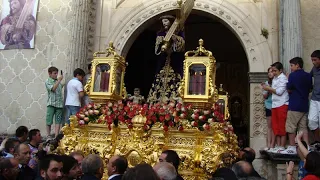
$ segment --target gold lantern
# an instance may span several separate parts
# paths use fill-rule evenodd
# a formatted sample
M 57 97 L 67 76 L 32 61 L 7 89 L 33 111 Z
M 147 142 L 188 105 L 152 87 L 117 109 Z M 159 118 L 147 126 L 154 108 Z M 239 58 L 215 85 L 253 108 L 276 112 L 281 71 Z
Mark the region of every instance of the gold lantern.
M 125 95 L 126 97 L 126 90 L 124 84 L 124 77 L 126 65 L 125 59 L 121 56 L 116 53 L 112 42 L 110 42 L 108 47 L 105 52 L 95 52 L 93 55 L 92 66 L 92 70 L 91 74 L 92 74 L 85 87 L 86 92 L 95 103 L 106 103 L 107 100 L 112 101 L 122 100 Z
M 228 99 L 229 97 L 228 92 L 226 92 L 223 88 L 223 84 L 220 84 L 220 86 L 218 90 L 219 97 L 217 102 L 216 102 L 219 107 L 219 109 L 220 113 L 224 115 L 224 119 L 229 119 L 230 116 L 228 106 L 228 102 L 229 104 Z
M 196 50 L 185 52 L 184 71 L 184 76 L 181 85 L 179 89 L 179 93 L 183 100 L 187 104 L 192 104 L 196 108 L 208 109 L 212 107 L 213 103 L 217 102 L 219 97 L 218 92 L 215 85 L 216 69 L 216 61 L 211 52 L 205 49 L 203 46 L 204 41 L 201 38 L 199 41 L 199 46 Z

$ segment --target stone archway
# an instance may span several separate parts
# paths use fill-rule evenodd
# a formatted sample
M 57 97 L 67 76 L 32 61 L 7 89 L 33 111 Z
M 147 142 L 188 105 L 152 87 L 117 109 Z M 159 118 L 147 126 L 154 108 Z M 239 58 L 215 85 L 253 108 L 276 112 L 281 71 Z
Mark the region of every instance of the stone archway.
M 250 15 L 240 9 L 235 5 L 228 1 L 213 0 L 197 0 L 193 9 L 207 13 L 210 16 L 217 18 L 231 30 L 237 37 L 241 43 L 246 53 L 249 66 L 250 96 L 250 146 L 253 146 L 257 150 L 264 146 L 265 132 L 266 125 L 265 120 L 263 100 L 261 93 L 260 83 L 265 79 L 265 72 L 267 68 L 272 62 L 271 51 L 266 39 L 262 36 L 260 27 Z M 141 32 L 151 23 L 154 18 L 163 13 L 177 9 L 177 2 L 170 0 L 151 0 L 135 6 L 135 8 L 124 16 L 124 19 L 114 26 L 115 27 L 108 36 L 107 42 L 114 41 L 115 47 L 121 55 L 125 57 L 134 41 Z
M 220 19 L 239 39 L 245 49 L 248 60 L 249 68 L 250 72 L 264 72 L 265 70 L 272 62 L 271 50 L 267 43 L 266 39 L 262 36 L 260 27 L 254 20 L 254 19 L 230 2 L 226 1 L 222 3 L 218 0 L 197 0 L 194 9 L 205 12 Z M 175 1 L 169 0 L 149 0 L 151 1 L 145 2 L 127 14 L 123 20 L 117 24 L 108 37 L 107 41 L 114 41 L 115 46 L 122 56 L 126 57 L 127 53 L 136 37 L 147 27 L 151 19 L 162 13 L 176 9 L 178 5 Z

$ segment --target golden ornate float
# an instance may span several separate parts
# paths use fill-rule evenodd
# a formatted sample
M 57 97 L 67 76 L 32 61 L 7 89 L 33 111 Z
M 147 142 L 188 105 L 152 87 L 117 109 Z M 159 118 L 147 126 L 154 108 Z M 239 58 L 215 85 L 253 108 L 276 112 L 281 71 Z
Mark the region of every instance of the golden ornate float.
M 112 45 L 108 48 L 106 53 L 94 53 L 97 54 L 107 54 L 107 57 L 102 58 L 95 55 L 93 61 L 93 75 L 86 87 L 87 92 L 93 100 L 100 103 L 105 102 L 107 98 L 110 102 L 102 108 L 100 104 L 93 104 L 80 111 L 77 115 L 70 118 L 70 124 L 63 127 L 64 138 L 61 140 L 58 152 L 68 154 L 73 151 L 80 150 L 86 154 L 95 153 L 99 154 L 102 158 L 107 159 L 114 155 L 124 155 L 128 160 L 130 168 L 131 167 L 143 162 L 153 165 L 158 162 L 158 158 L 163 150 L 170 149 L 175 150 L 179 155 L 181 159 L 181 164 L 179 168 L 179 172 L 186 180 L 191 179 L 207 179 L 217 168 L 229 165 L 234 162 L 238 154 L 237 138 L 233 131 L 231 124 L 227 121 L 229 114 L 227 105 L 228 101 L 227 94 L 219 95 L 215 85 L 215 60 L 211 52 L 204 49 L 202 40 L 198 49 L 193 52 L 192 60 L 188 57 L 186 58 L 184 76 L 186 77 L 180 90 L 183 100 L 194 105 L 202 109 L 193 109 L 188 105 L 189 110 L 185 112 L 181 104 L 159 104 L 158 106 L 164 106 L 171 111 L 166 111 L 167 114 L 159 114 L 164 116 L 166 120 L 155 120 L 151 122 L 152 117 L 144 111 L 152 106 L 139 106 L 134 115 L 130 115 L 128 111 L 124 111 L 122 105 L 119 112 L 117 108 L 113 109 L 115 101 L 125 94 L 120 94 L 125 91 L 123 79 L 124 69 L 124 59 L 115 53 Z M 97 77 L 97 67 L 102 64 L 110 64 L 110 74 L 106 74 L 113 82 L 107 81 L 111 87 L 106 91 L 95 92 L 94 87 Z M 204 89 L 194 89 L 190 88 L 192 82 L 190 80 L 190 72 L 192 65 L 197 65 L 199 71 L 204 74 L 198 74 L 206 77 L 202 83 Z M 219 111 L 221 114 L 220 120 L 213 120 L 209 117 L 217 116 Z M 124 112 L 128 113 L 124 116 L 132 116 L 128 121 L 123 118 Z M 120 66 L 121 73 L 114 73 L 115 68 Z M 120 83 L 116 83 L 115 79 L 120 78 Z M 126 108 L 132 108 L 134 106 L 130 105 Z M 191 56 L 188 52 L 185 56 Z M 99 83 L 103 86 L 107 83 Z M 114 95 L 113 92 L 121 92 Z M 204 53 L 202 57 L 199 53 Z M 116 117 L 112 115 L 117 113 Z

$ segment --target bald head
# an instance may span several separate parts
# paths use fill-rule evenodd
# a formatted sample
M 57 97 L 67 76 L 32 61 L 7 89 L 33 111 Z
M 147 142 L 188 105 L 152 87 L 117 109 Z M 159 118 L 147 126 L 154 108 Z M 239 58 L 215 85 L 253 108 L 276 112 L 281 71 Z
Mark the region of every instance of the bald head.
M 247 177 L 251 175 L 253 170 L 252 165 L 248 162 L 244 161 L 240 161 L 236 163 L 232 166 L 232 169 L 236 175 L 238 179 L 239 178 L 243 178 Z
M 124 173 L 126 170 L 128 166 L 128 163 L 126 158 L 122 156 L 114 155 L 116 156 L 111 157 L 107 165 L 108 175 L 110 176 L 114 174 L 124 174 Z
M 165 162 L 160 162 L 156 164 L 153 168 L 156 173 L 157 173 L 161 180 L 175 180 L 177 176 L 177 173 L 175 168 L 171 163 Z
M 254 154 L 254 157 L 256 155 L 255 151 L 253 151 L 255 150 L 249 147 L 245 147 L 247 148 L 244 148 L 244 150 L 248 151 Z
M 27 162 L 29 162 L 31 158 L 31 154 L 30 147 L 28 145 L 24 144 L 19 144 L 19 145 L 15 147 L 14 153 L 14 157 L 18 160 L 20 164 L 25 165 L 29 163 Z
M 13 158 L 5 158 L 0 160 L 0 172 L 2 176 L 6 179 L 11 180 L 12 178 L 12 180 L 16 179 L 17 176 L 19 172 L 19 161 L 17 159 Z
M 242 149 L 239 154 L 239 157 L 240 159 L 248 162 L 251 163 L 254 161 L 256 153 L 255 152 L 252 148 L 248 147 L 247 147 L 243 149 Z

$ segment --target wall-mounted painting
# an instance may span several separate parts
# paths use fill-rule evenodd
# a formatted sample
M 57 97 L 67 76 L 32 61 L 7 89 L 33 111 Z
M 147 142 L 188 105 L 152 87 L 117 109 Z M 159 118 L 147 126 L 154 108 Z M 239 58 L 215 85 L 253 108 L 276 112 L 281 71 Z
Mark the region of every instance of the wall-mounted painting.
M 3 0 L 2 9 L 0 29 L 0 49 L 27 49 L 34 48 L 34 39 L 36 31 L 36 22 L 37 12 L 39 0 Z

